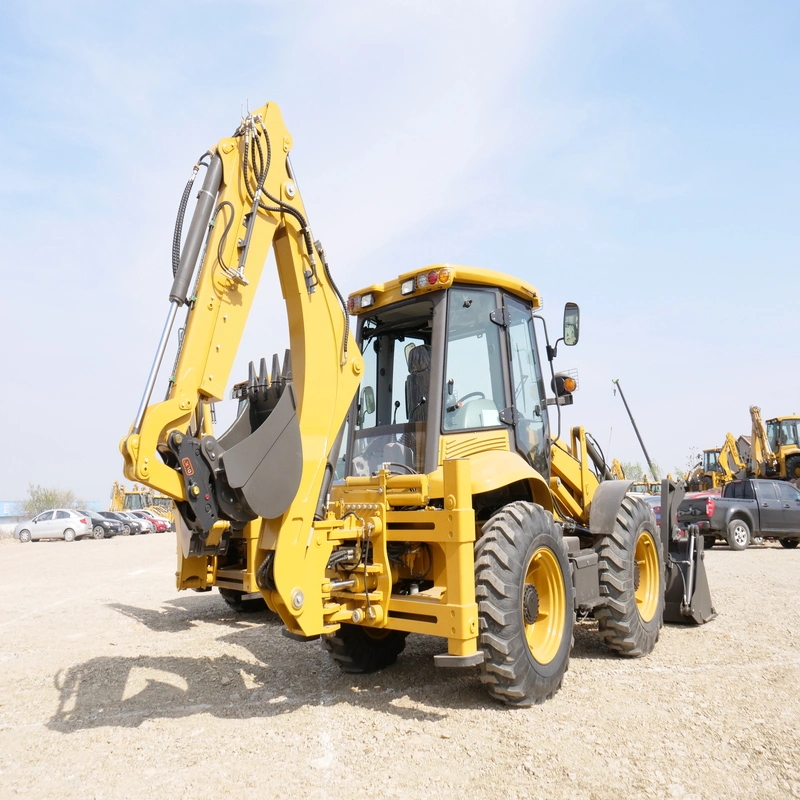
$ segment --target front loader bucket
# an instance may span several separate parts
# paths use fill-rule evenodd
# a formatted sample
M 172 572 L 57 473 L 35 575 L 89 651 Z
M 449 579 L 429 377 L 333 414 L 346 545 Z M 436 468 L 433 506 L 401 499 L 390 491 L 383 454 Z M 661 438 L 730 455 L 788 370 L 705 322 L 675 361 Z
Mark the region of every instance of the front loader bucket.
M 685 491 L 669 480 L 664 480 L 662 484 L 661 505 L 661 531 L 666 565 L 666 583 L 664 621 L 669 623 L 686 624 L 703 624 L 712 620 L 717 615 L 711 599 L 704 561 L 704 539 L 696 525 L 690 525 L 684 535 L 677 536 L 677 529 L 673 530 L 673 524 Z

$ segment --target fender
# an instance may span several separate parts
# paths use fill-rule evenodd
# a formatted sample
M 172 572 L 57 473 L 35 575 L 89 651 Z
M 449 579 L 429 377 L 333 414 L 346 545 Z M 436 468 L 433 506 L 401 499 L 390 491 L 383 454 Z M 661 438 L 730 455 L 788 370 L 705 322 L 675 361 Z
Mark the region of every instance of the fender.
M 592 498 L 590 508 L 590 530 L 592 534 L 613 534 L 617 513 L 627 492 L 634 481 L 626 481 L 614 480 L 601 483 L 597 488 Z
M 751 535 L 755 535 L 759 533 L 760 525 L 756 525 L 752 515 L 748 509 L 739 506 L 729 509 L 725 515 L 722 532 L 726 532 L 730 522 L 735 519 L 743 519 L 749 526 L 751 531 Z
M 472 454 L 466 457 L 470 461 L 471 490 L 473 495 L 491 491 L 505 485 L 525 480 L 529 483 L 534 502 L 553 512 L 552 497 L 545 478 L 518 454 L 507 450 L 488 450 Z M 429 476 L 429 488 L 431 497 L 443 497 L 443 467 L 439 468 Z

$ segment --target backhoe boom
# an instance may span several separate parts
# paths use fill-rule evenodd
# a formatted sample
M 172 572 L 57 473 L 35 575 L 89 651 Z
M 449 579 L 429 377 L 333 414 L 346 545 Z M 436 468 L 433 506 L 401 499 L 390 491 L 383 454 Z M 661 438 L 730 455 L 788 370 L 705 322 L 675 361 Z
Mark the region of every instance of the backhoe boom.
M 170 296 L 170 312 L 153 371 L 157 371 L 172 321 L 180 305 L 188 304 L 185 333 L 166 400 L 148 405 L 155 374 L 151 374 L 142 407 L 129 434 L 121 443 L 125 475 L 172 496 L 180 505 L 184 560 L 197 559 L 196 565 L 179 565 L 185 580 L 193 570 L 205 580 L 205 555 L 215 553 L 232 523 L 240 529 L 248 522 L 257 520 L 260 561 L 274 548 L 274 561 L 296 560 L 293 570 L 276 570 L 274 603 L 291 617 L 301 617 L 307 598 L 321 607 L 319 582 L 332 546 L 326 540 L 315 555 L 306 545 L 321 495 L 332 474 L 331 453 L 360 380 L 363 362 L 357 347 L 349 341 L 347 310 L 329 274 L 320 244 L 314 242 L 288 158 L 292 142 L 276 104 L 268 104 L 247 116 L 233 136 L 222 140 L 210 151 L 211 161 Z M 249 387 L 251 412 L 241 414 L 228 432 L 215 440 L 210 423 L 209 404 L 222 399 L 270 247 L 274 252 L 282 294 L 287 308 L 291 354 L 280 369 L 276 358 L 271 372 L 253 376 Z M 205 239 L 198 275 L 193 280 L 194 260 Z

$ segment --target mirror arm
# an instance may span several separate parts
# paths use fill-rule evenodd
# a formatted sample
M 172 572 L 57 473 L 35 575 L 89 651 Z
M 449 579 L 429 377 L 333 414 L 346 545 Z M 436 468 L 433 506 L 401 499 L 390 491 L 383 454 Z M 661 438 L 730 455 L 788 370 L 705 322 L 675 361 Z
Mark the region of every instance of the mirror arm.
M 546 346 L 546 351 L 549 362 L 553 361 L 557 355 L 557 348 L 559 343 L 564 341 L 564 337 L 562 337 L 556 340 L 555 344 L 551 347 L 549 343 Z

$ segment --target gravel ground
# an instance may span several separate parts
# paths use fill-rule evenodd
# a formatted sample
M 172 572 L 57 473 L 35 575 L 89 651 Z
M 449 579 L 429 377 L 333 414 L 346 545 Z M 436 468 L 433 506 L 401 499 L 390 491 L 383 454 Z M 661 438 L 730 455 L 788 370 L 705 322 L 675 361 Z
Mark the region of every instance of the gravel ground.
M 641 660 L 622 660 L 604 651 L 592 620 L 579 623 L 571 664 L 561 692 L 544 706 L 511 711 L 487 698 L 474 672 L 436 670 L 431 657 L 445 648 L 442 640 L 412 636 L 396 666 L 372 676 L 344 676 L 316 643 L 300 644 L 281 636 L 279 624 L 268 614 L 236 615 L 216 594 L 178 593 L 174 588 L 174 540 L 164 534 L 102 541 L 31 543 L 0 540 L 0 797 L 85 798 L 214 798 L 254 793 L 264 798 L 547 798 L 800 798 L 800 553 L 768 544 L 740 553 L 716 547 L 705 558 L 718 619 L 700 628 L 667 626 L 653 655 Z

